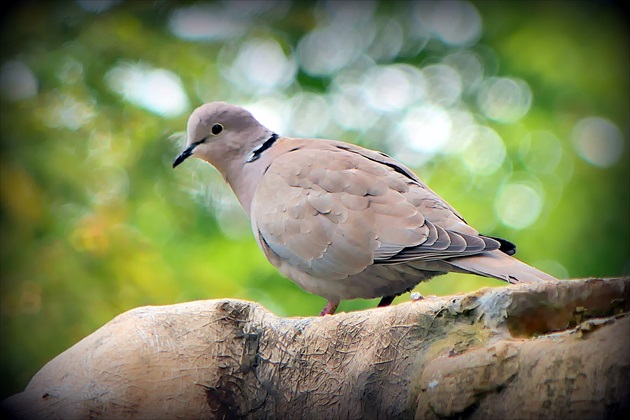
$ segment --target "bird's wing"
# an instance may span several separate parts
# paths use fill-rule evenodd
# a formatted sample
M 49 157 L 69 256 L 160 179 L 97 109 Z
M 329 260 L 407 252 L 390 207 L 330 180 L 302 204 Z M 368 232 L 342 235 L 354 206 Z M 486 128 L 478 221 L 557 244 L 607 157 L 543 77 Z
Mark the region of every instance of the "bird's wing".
M 472 255 L 488 250 L 498 249 L 498 241 L 480 236 L 443 200 L 420 182 L 414 174 L 397 161 L 382 154 L 339 142 L 311 140 L 296 143 L 290 150 L 274 158 L 261 179 L 253 198 L 251 211 L 252 223 L 261 246 L 272 251 L 289 264 L 319 278 L 340 279 L 360 272 L 373 263 L 387 264 L 413 260 L 433 260 Z

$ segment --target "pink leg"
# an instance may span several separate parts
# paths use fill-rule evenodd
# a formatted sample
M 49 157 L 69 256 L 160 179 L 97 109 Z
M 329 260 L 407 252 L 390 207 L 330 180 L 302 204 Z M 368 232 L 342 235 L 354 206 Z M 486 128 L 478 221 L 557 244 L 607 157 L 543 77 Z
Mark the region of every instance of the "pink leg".
M 320 316 L 330 315 L 334 314 L 339 304 L 339 302 L 332 301 L 328 301 L 326 305 L 323 309 L 320 314 Z

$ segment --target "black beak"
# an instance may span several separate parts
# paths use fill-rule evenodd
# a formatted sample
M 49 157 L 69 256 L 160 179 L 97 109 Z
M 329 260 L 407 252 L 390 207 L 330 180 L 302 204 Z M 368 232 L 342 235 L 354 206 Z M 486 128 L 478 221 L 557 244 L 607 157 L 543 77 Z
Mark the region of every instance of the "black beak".
M 172 165 L 173 168 L 177 167 L 180 164 L 185 160 L 192 155 L 194 148 L 200 143 L 193 143 L 180 153 L 175 159 Z

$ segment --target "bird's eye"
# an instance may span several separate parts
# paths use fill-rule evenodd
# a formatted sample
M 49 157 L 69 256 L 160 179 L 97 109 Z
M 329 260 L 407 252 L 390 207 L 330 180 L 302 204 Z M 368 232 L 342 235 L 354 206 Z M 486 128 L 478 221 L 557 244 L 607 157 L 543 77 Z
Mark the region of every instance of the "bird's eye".
M 223 126 L 222 125 L 217 123 L 218 124 L 214 124 L 211 129 L 211 133 L 214 135 L 217 135 L 222 132 L 223 128 Z

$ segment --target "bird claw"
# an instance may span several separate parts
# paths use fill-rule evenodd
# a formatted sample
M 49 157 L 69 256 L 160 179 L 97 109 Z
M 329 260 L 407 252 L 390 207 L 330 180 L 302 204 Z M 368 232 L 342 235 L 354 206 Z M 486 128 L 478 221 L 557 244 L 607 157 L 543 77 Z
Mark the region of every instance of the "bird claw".
M 415 302 L 424 299 L 424 296 L 422 295 L 418 292 L 412 292 L 410 295 L 411 300 Z

